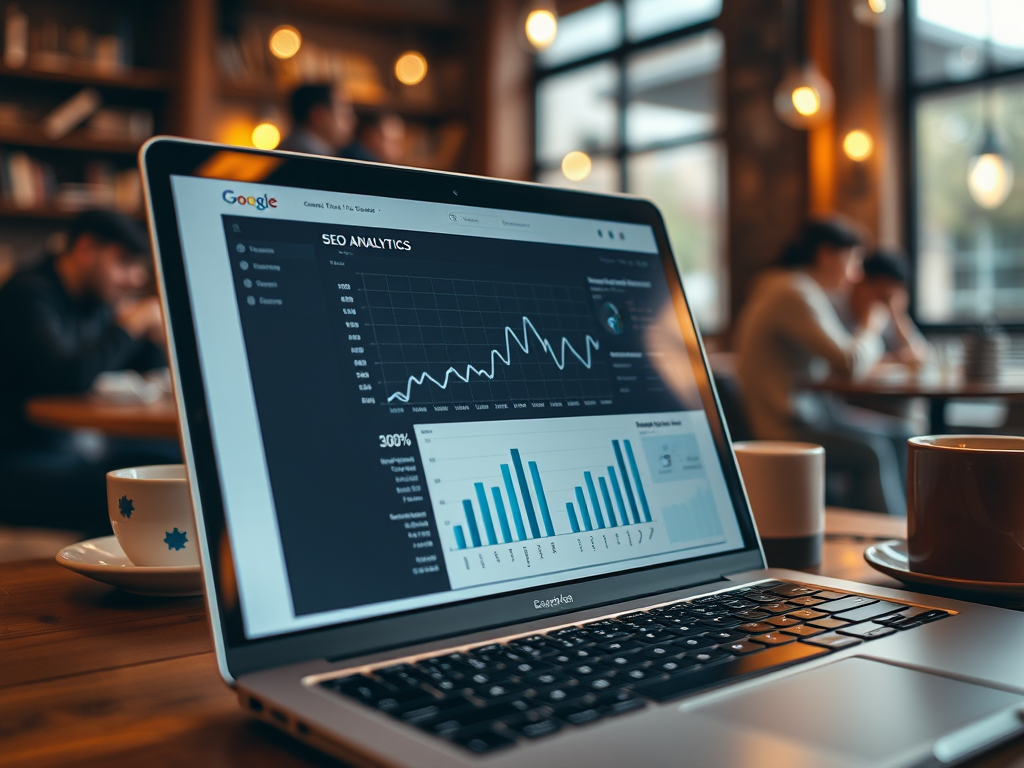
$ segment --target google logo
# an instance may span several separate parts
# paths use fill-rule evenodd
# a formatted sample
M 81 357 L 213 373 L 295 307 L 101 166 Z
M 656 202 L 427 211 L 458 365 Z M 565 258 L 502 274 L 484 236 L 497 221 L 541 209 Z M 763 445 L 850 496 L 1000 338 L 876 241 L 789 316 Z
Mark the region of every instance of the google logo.
M 233 190 L 225 190 L 222 194 L 222 199 L 226 202 L 230 204 L 236 203 L 240 205 L 247 205 L 254 206 L 257 210 L 262 211 L 268 208 L 276 208 L 278 201 L 274 198 L 265 195 L 257 197 L 249 196 L 236 196 Z

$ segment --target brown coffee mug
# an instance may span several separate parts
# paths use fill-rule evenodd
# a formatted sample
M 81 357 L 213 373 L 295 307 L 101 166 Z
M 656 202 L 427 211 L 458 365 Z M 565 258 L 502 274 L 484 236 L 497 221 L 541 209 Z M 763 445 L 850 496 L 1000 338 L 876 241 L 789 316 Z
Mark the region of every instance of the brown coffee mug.
M 1024 436 L 920 436 L 909 440 L 908 489 L 908 551 L 911 569 L 922 573 L 965 580 L 1016 583 L 1024 583 Z

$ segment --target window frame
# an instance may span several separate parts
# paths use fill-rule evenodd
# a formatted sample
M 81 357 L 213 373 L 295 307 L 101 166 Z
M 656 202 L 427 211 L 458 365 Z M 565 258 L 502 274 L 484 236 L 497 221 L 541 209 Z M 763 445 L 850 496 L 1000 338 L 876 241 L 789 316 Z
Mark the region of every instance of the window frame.
M 532 91 L 534 95 L 533 144 L 533 179 L 538 180 L 542 172 L 560 168 L 557 164 L 540 163 L 537 152 L 538 122 L 536 99 L 538 88 L 546 79 L 591 65 L 611 61 L 615 66 L 617 78 L 615 105 L 617 116 L 617 141 L 610 149 L 587 151 L 592 157 L 613 158 L 618 166 L 619 178 L 618 192 L 627 192 L 629 185 L 629 156 L 643 153 L 710 141 L 726 139 L 724 113 L 714 130 L 674 139 L 646 144 L 639 148 L 628 148 L 626 138 L 627 107 L 629 100 L 626 72 L 628 59 L 635 54 L 648 51 L 663 45 L 694 37 L 713 29 L 719 29 L 721 15 L 640 40 L 628 40 L 626 10 L 624 0 L 610 0 L 620 7 L 619 21 L 621 37 L 619 45 L 610 49 L 545 68 L 534 56 Z M 724 94 L 720 92 L 719 97 L 724 100 Z
M 904 229 L 909 265 L 910 308 L 912 316 L 922 330 L 953 333 L 969 331 L 992 321 L 983 319 L 973 321 L 931 322 L 921 323 L 918 313 L 918 269 L 920 257 L 918 231 L 920 216 L 917 176 L 918 166 L 917 123 L 918 106 L 923 99 L 938 95 L 983 90 L 986 86 L 1014 80 L 1024 81 L 1024 65 L 1005 70 L 994 70 L 988 62 L 980 74 L 963 80 L 938 79 L 924 83 L 915 83 L 915 25 L 917 0 L 907 0 L 902 25 L 903 81 L 904 85 L 903 112 L 903 144 L 905 148 L 902 166 L 905 209 L 904 216 Z M 999 323 L 1000 328 L 1016 332 L 1024 331 L 1024 316 L 1020 321 Z

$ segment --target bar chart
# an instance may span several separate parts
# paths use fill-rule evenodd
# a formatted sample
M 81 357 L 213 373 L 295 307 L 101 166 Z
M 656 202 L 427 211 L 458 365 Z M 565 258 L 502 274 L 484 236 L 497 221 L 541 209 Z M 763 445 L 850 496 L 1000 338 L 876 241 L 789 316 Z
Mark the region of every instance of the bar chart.
M 718 464 L 704 460 L 715 447 L 702 411 L 669 414 L 611 415 L 420 424 L 413 426 L 442 552 L 453 588 L 530 579 L 561 572 L 583 574 L 619 563 L 638 564 L 671 560 L 684 552 L 698 555 L 726 547 L 740 535 L 731 521 L 731 507 Z
M 539 464 L 531 459 L 524 462 L 519 448 L 509 448 L 508 461 L 500 464 L 501 485 L 492 485 L 488 491 L 483 482 L 473 482 L 475 497 L 461 500 L 465 522 L 453 526 L 456 549 L 468 549 L 552 537 L 557 535 Z M 607 446 L 616 463 L 605 465 L 603 475 L 587 469 L 582 472 L 580 484 L 574 486 L 572 497 L 564 502 L 564 525 L 559 527 L 576 533 L 637 525 L 653 522 L 649 503 L 631 441 L 614 439 Z

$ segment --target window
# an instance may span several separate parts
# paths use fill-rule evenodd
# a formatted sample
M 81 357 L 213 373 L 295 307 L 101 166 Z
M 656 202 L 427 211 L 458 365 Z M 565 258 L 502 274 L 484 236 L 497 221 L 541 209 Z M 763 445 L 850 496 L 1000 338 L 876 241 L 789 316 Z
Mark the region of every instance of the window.
M 536 179 L 541 182 L 597 191 L 625 191 L 653 199 L 662 211 L 694 315 L 705 331 L 720 330 L 727 320 L 727 290 L 724 251 L 725 193 L 725 153 L 721 101 L 722 35 L 711 24 L 721 11 L 721 0 L 606 0 L 561 18 L 556 43 L 537 56 L 536 115 Z M 589 173 L 576 167 L 566 176 L 561 161 L 571 152 L 584 152 L 590 159 Z
M 917 0 L 910 4 L 908 18 L 909 65 L 908 88 L 913 161 L 911 246 L 916 258 L 915 300 L 918 319 L 925 324 L 963 325 L 991 321 L 1007 324 L 1024 324 L 1024 4 L 1018 0 Z M 988 179 L 978 176 L 977 158 L 991 147 L 992 140 L 1002 159 L 1001 169 L 989 167 Z M 974 169 L 974 195 L 968 183 Z M 1008 194 L 997 193 L 1008 186 Z

